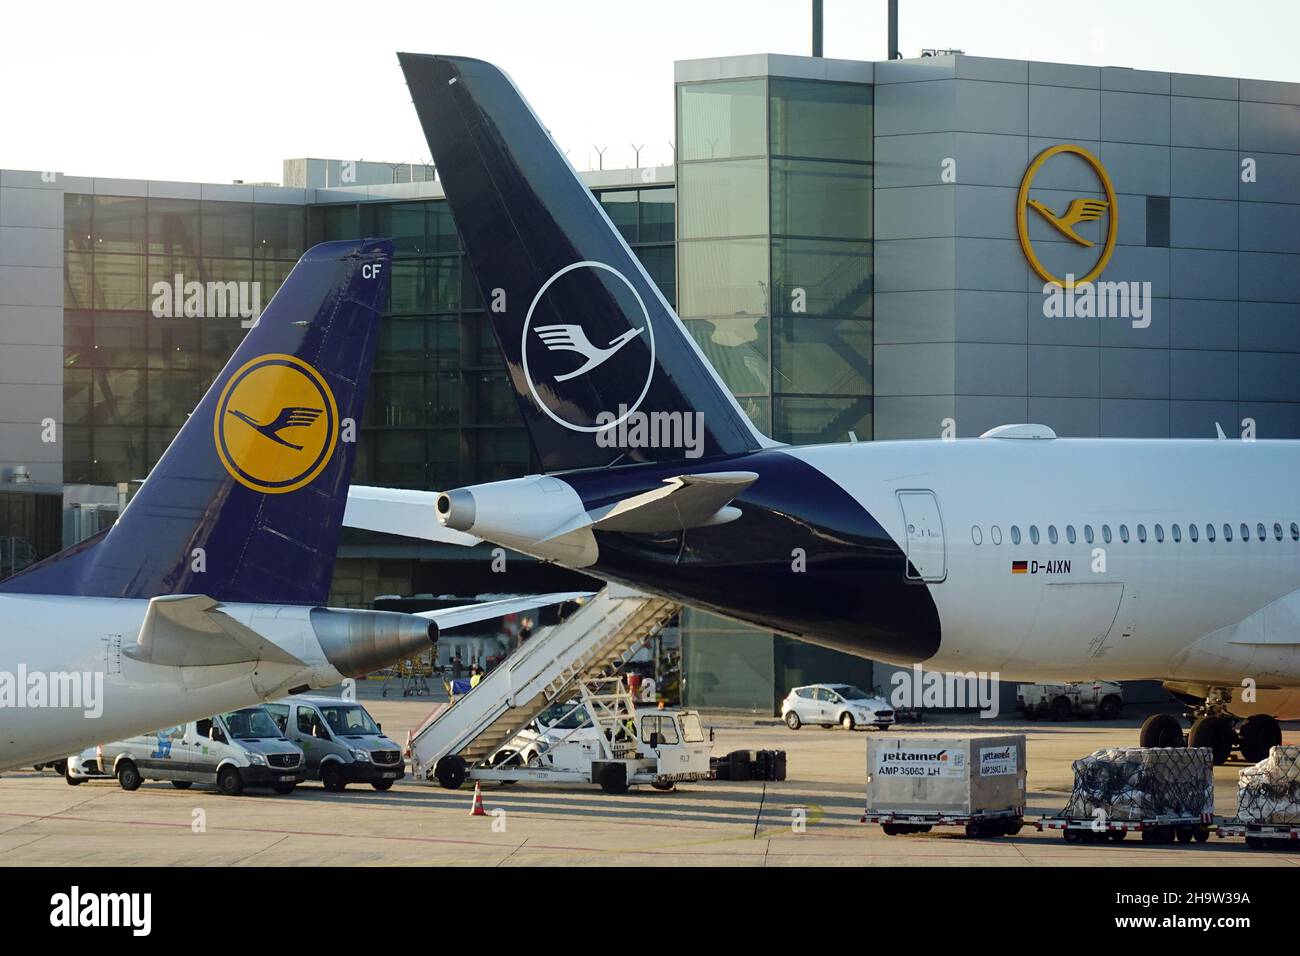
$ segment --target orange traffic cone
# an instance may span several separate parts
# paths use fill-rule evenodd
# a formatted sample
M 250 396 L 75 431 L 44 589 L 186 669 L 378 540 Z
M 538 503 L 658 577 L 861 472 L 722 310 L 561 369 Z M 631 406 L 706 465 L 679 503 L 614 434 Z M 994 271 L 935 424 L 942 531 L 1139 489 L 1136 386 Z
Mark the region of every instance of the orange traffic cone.
M 486 816 L 483 804 L 481 790 L 481 784 L 476 781 L 472 808 L 469 815 L 472 816 Z
M 408 729 L 406 736 L 406 739 L 403 756 L 408 759 L 412 756 L 412 731 Z

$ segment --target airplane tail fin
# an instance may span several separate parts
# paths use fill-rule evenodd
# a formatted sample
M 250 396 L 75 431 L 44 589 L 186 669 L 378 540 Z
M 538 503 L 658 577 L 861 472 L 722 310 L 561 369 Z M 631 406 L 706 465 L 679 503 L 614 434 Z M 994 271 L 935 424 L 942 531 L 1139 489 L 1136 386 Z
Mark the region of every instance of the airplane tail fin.
M 387 286 L 393 244 L 387 239 L 318 244 L 304 254 L 112 528 L 1 583 L 0 592 L 133 598 L 198 593 L 220 602 L 320 605 L 327 599 L 356 448 L 355 439 L 365 400 Z
M 546 472 L 619 463 L 718 457 L 773 444 L 755 429 L 640 263 L 507 76 L 492 64 L 472 59 L 402 53 L 399 60 L 509 372 L 533 444 Z

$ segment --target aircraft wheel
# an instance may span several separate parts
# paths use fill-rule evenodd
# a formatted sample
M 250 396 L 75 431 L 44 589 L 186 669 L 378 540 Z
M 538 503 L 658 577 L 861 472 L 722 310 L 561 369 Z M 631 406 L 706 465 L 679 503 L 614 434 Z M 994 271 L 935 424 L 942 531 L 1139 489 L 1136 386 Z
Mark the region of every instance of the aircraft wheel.
M 1153 714 L 1145 720 L 1140 730 L 1139 745 L 1145 748 L 1166 748 L 1183 746 L 1183 736 L 1181 724 L 1176 717 L 1168 714 Z
M 1260 714 L 1249 717 L 1244 722 L 1238 732 L 1240 747 L 1243 758 L 1252 763 L 1256 763 L 1267 758 L 1271 747 L 1280 745 L 1282 738 L 1280 725 L 1274 716 Z
M 1216 766 L 1225 764 L 1231 755 L 1234 739 L 1231 725 L 1227 718 L 1219 716 L 1206 716 L 1197 719 L 1193 724 L 1188 736 L 1188 746 L 1192 748 L 1206 747 L 1213 751 L 1213 761 Z

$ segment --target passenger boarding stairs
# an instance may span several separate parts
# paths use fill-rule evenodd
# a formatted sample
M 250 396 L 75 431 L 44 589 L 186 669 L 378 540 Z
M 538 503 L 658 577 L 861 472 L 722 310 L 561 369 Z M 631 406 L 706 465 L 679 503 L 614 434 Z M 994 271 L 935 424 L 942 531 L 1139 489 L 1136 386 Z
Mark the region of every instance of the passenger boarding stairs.
M 617 585 L 609 585 L 561 623 L 529 639 L 455 702 L 427 720 L 414 734 L 411 741 L 412 776 L 418 779 L 430 779 L 439 760 L 455 753 L 471 766 L 491 755 L 551 703 L 579 682 L 607 676 L 620 670 L 645 641 L 659 631 L 681 607 L 675 602 L 629 590 Z

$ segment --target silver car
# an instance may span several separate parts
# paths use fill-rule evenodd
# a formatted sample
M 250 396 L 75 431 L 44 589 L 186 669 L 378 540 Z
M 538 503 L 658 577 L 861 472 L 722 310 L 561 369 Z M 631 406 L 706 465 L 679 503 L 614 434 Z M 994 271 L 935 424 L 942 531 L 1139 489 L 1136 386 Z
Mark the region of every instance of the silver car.
M 895 720 L 894 710 L 886 701 L 851 685 L 843 684 L 815 684 L 793 688 L 782 703 L 781 717 L 790 729 L 796 730 L 806 723 L 829 727 L 839 724 L 849 731 L 859 727 L 874 726 L 881 730 L 887 730 Z

